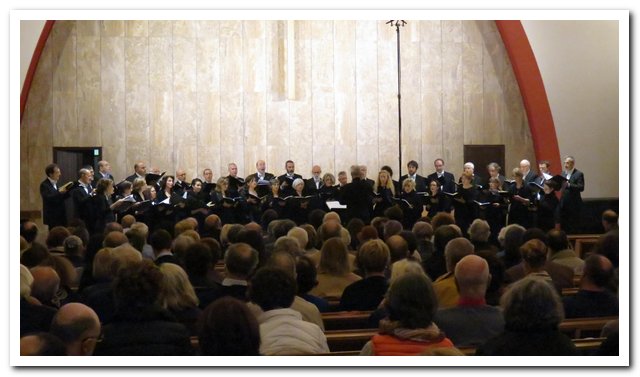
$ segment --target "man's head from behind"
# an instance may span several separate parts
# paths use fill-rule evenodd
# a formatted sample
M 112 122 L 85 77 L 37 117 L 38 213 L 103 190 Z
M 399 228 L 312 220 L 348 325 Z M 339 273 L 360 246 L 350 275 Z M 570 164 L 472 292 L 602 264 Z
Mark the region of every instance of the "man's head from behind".
M 486 290 L 488 286 L 491 276 L 489 272 L 489 267 L 487 261 L 483 258 L 476 255 L 467 255 L 461 259 L 455 266 L 455 278 L 461 298 L 481 299 L 485 297 Z
M 70 303 L 61 307 L 54 317 L 51 326 L 50 333 L 56 336 L 65 343 L 68 356 L 88 356 L 92 355 L 100 335 L 101 327 L 99 319 L 94 310 L 84 304 L 78 303 Z
M 258 252 L 249 245 L 248 244 L 239 242 L 230 245 L 225 255 L 224 262 L 225 260 L 225 268 L 228 277 L 239 279 L 247 280 L 258 264 Z

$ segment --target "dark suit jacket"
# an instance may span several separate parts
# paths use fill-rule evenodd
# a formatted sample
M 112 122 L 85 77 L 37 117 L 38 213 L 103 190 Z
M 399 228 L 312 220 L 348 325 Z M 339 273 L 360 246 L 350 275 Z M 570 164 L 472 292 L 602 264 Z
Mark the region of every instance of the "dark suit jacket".
M 43 223 L 49 226 L 50 229 L 56 226 L 66 226 L 66 213 L 64 200 L 69 197 L 69 191 L 62 193 L 55 189 L 47 177 L 40 185 L 40 192 L 43 202 Z
M 324 185 L 324 184 L 321 179 L 320 181 L 319 188 L 316 188 L 316 185 L 314 180 L 312 176 L 311 178 L 304 180 L 304 195 L 313 195 L 318 194 Z
M 280 195 L 284 197 L 292 195 L 295 191 L 292 186 L 293 181 L 298 178 L 302 179 L 302 176 L 294 173 L 292 178 L 288 178 L 286 174 L 281 175 L 277 177 L 280 187 Z
M 262 197 L 269 194 L 271 190 L 270 186 L 264 185 L 259 185 L 256 187 L 256 191 L 259 197 Z M 265 172 L 263 180 L 269 181 L 275 177 L 272 173 Z M 258 176 L 257 172 L 252 174 L 247 178 L 251 177 L 255 177 L 257 183 L 258 181 Z
M 171 263 L 175 264 L 180 265 L 180 263 L 177 258 L 173 255 L 164 255 L 158 258 L 154 261 L 157 266 L 159 266 L 164 263 Z
M 73 211 L 72 218 L 79 218 L 83 220 L 87 226 L 93 221 L 94 217 L 92 214 L 92 209 L 90 201 L 91 197 L 90 192 L 85 191 L 84 187 L 80 186 L 79 182 L 75 182 L 73 188 L 70 192 L 72 199 L 73 207 Z
M 562 193 L 560 204 L 562 208 L 582 205 L 581 193 L 584 189 L 585 182 L 584 181 L 584 176 L 582 172 L 576 169 L 574 169 L 573 173 L 569 179 L 567 186 Z M 568 172 L 563 171 L 561 175 L 566 178 Z
M 426 178 L 416 174 L 415 183 L 416 184 L 415 191 L 418 192 L 425 192 L 427 191 L 428 183 Z M 402 187 L 403 181 L 409 177 L 408 175 L 404 175 L 400 177 L 400 185 L 402 189 Z M 399 195 L 398 192 L 397 195 Z
M 370 220 L 370 211 L 372 203 L 373 189 L 367 182 L 356 177 L 352 182 L 344 186 L 341 193 L 341 198 L 340 202 L 347 205 L 347 210 L 348 218 L 344 219 L 346 224 L 351 218 L 358 217 L 366 224 L 368 224 Z
M 529 170 L 528 174 L 525 176 L 523 178 L 524 183 L 527 184 L 530 182 L 534 181 L 537 177 L 533 170 Z
M 138 179 L 138 177 L 135 173 L 131 175 L 126 178 L 125 180 L 131 182 L 132 184 L 137 177 Z
M 453 174 L 445 171 L 442 178 L 438 180 L 437 172 L 430 174 L 427 178 L 427 188 L 430 181 L 435 180 L 440 182 L 441 187 L 441 191 L 444 192 L 452 193 L 456 191 L 455 179 Z
M 115 181 L 115 179 L 112 174 L 109 173 L 105 176 L 103 176 L 98 170 L 95 175 L 95 182 L 96 182 L 100 179 L 109 179 L 113 181 L 115 185 L 117 183 L 119 183 Z

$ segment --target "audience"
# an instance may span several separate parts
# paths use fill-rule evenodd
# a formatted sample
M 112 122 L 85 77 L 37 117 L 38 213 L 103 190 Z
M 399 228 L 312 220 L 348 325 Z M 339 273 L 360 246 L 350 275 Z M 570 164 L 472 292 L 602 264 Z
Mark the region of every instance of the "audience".
M 439 307 L 443 309 L 456 306 L 460 298 L 454 274 L 454 270 L 457 263 L 464 257 L 474 253 L 474 245 L 468 240 L 462 237 L 458 237 L 448 242 L 445 248 L 445 256 L 447 272 L 439 277 L 433 284 L 433 288 L 438 301 Z
M 376 309 L 380 303 L 388 289 L 388 283 L 384 273 L 389 264 L 390 258 L 389 247 L 381 240 L 376 239 L 365 242 L 359 249 L 356 260 L 360 270 L 364 273 L 364 279 L 354 282 L 345 288 L 340 300 L 340 306 L 341 310 L 359 310 L 364 311 Z
M 611 286 L 614 273 L 614 269 L 612 264 L 606 257 L 596 254 L 588 256 L 585 262 L 584 273 L 581 279 L 578 292 L 574 295 L 563 297 L 563 304 L 566 318 L 618 316 L 619 312 L 618 300 L 616 296 L 607 289 Z
M 351 266 L 349 262 L 349 256 L 346 244 L 340 237 L 327 239 L 322 246 L 317 278 L 318 284 L 309 292 L 313 295 L 325 298 L 331 297 L 334 298 L 340 298 L 345 288 L 354 282 L 362 279 L 361 277 L 351 272 Z
M 232 297 L 228 296 L 219 299 L 207 306 L 200 317 L 198 329 L 199 347 L 202 356 L 259 356 L 260 332 L 258 322 L 245 303 Z
M 263 312 L 258 318 L 260 325 L 260 355 L 299 355 L 323 353 L 329 352 L 326 338 L 322 330 L 315 324 L 303 321 L 300 313 L 290 308 L 297 291 L 295 279 L 279 268 L 263 267 L 251 278 L 251 286 L 249 290 L 249 296 L 252 302 L 260 306 Z
M 51 324 L 50 333 L 60 339 L 66 345 L 66 354 L 69 356 L 88 356 L 93 355 L 96 345 L 100 338 L 101 330 L 101 325 L 98 317 L 94 310 L 84 304 L 78 303 L 70 303 L 61 307 L 54 317 Z

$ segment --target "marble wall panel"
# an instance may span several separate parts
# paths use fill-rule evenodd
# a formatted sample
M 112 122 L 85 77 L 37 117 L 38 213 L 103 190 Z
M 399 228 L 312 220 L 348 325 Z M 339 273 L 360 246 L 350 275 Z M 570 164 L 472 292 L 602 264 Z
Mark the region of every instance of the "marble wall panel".
M 149 64 L 148 39 L 140 37 L 127 37 L 125 40 L 125 84 L 127 92 L 147 92 L 149 89 Z
M 501 125 L 502 125 L 504 121 L 503 117 L 505 109 L 505 104 L 501 95 L 493 93 L 485 93 L 483 97 L 483 118 L 482 127 L 476 127 L 482 130 L 483 142 L 485 144 L 504 144 L 504 136 Z
M 242 80 L 243 76 L 242 65 L 243 57 L 239 53 L 242 49 L 243 42 L 242 37 L 242 21 L 230 21 L 221 25 L 220 36 L 220 59 L 221 63 L 220 84 L 220 91 L 225 94 L 221 97 L 221 128 L 229 131 L 221 134 L 221 144 L 242 145 L 244 141 L 243 114 L 243 91 Z
M 399 136 L 398 129 L 397 73 L 397 50 L 395 29 L 383 23 L 378 23 L 378 51 L 377 55 L 378 77 L 378 128 L 380 155 L 380 161 L 391 161 L 391 166 L 394 171 L 398 171 L 398 140 Z
M 367 166 L 367 177 L 375 180 L 376 174 L 379 170 L 380 165 L 379 164 L 378 156 L 379 148 L 377 144 L 375 145 L 357 145 L 357 161 L 358 165 L 363 165 Z
M 220 42 L 219 38 L 212 38 L 212 39 L 200 37 L 196 40 L 196 62 L 197 92 L 215 92 L 219 91 L 220 85 L 220 69 L 219 71 L 220 62 L 218 53 L 219 51 Z
M 107 160 L 110 164 L 112 169 L 112 173 L 118 182 L 123 179 L 132 174 L 134 171 L 133 167 L 135 163 L 127 164 L 127 157 L 125 153 L 123 153 L 121 145 L 112 145 L 104 144 L 102 148 L 102 153 L 103 159 Z M 144 161 L 148 164 L 150 162 Z
M 422 96 L 422 163 L 420 166 L 431 168 L 431 162 L 437 158 L 442 156 L 443 152 L 443 124 L 442 120 L 443 114 L 443 98 L 441 92 L 437 92 L 423 91 Z
M 356 69 L 356 99 L 357 129 L 356 137 L 358 145 L 377 146 L 378 138 L 378 98 L 377 83 L 378 79 L 377 70 L 377 32 L 376 21 L 359 21 L 355 23 L 356 29 L 356 47 L 355 51 Z M 346 56 L 340 55 L 336 55 L 337 65 L 342 65 L 342 60 L 353 60 L 353 52 L 349 52 Z
M 485 140 L 489 140 L 493 137 L 487 134 L 491 130 L 487 130 L 482 127 L 483 123 L 483 112 L 484 106 L 483 101 L 484 97 L 482 93 L 467 93 L 466 91 L 462 94 L 463 106 L 464 144 L 488 144 Z
M 186 38 L 195 38 L 197 31 L 197 22 L 191 21 L 181 20 L 177 20 L 172 22 L 173 31 L 172 29 L 174 39 L 181 38 L 179 37 Z
M 125 21 L 119 20 L 106 20 L 101 22 L 101 35 L 104 37 L 123 37 L 125 34 Z
M 244 94 L 244 141 L 246 145 L 259 146 L 257 145 L 267 146 L 266 106 L 266 93 L 249 92 Z
M 421 90 L 421 45 L 419 37 L 419 28 L 411 27 L 406 30 L 404 42 L 401 48 L 402 68 L 402 134 L 404 150 L 403 161 L 415 160 L 420 162 L 422 149 L 421 144 L 422 129 L 421 120 L 422 105 Z M 412 25 L 418 26 L 414 22 Z
M 175 161 L 173 167 L 170 171 L 174 173 L 176 170 L 181 169 L 185 170 L 187 177 L 187 181 L 189 182 L 195 177 L 199 175 L 198 168 L 198 150 L 195 144 L 197 142 L 194 140 L 187 144 L 182 147 L 174 149 Z
M 76 50 L 76 30 L 74 21 L 61 21 L 57 28 L 53 28 L 50 38 L 52 46 L 53 76 L 53 91 L 71 92 L 76 90 L 76 63 L 77 59 Z
M 141 160 L 144 161 L 149 161 L 149 150 L 153 148 L 149 134 L 150 133 L 149 120 L 149 98 L 148 91 L 132 91 L 126 93 L 126 135 L 127 163 L 131 164 Z
M 102 37 L 101 42 L 101 90 L 105 92 L 123 92 L 125 89 L 125 58 L 124 37 Z
M 109 146 L 111 151 L 117 154 L 122 154 L 124 164 L 126 153 L 125 149 L 126 135 L 126 128 L 125 113 L 126 115 L 125 95 L 124 91 L 117 91 L 109 92 L 103 90 L 101 94 L 100 113 L 100 126 L 102 142 L 103 147 Z M 103 150 L 103 157 L 110 161 L 111 165 L 116 166 L 112 161 L 114 156 L 107 155 Z
M 76 33 L 78 37 L 100 37 L 101 33 L 101 21 L 97 20 L 77 20 L 76 23 Z
M 101 92 L 97 90 L 88 91 L 87 89 L 84 89 L 84 95 L 77 98 L 77 106 L 78 142 L 78 146 L 98 146 L 102 145 L 102 136 L 100 120 Z M 147 125 L 146 124 L 142 126 L 146 129 Z
M 173 28 L 172 21 L 164 20 L 149 20 L 148 23 L 148 33 L 149 37 L 171 37 L 173 32 Z
M 28 172 L 28 181 L 30 184 L 28 187 L 22 186 L 23 182 L 21 182 L 21 197 L 24 196 L 28 204 L 21 206 L 21 210 L 36 209 L 42 210 L 42 199 L 39 192 L 39 185 L 46 177 L 44 169 L 47 165 L 53 162 L 53 154 L 51 148 L 42 148 L 35 146 L 29 146 L 27 150 L 27 161 L 29 161 L 29 166 L 31 167 Z
M 174 117 L 173 121 L 174 129 L 174 146 L 178 149 L 183 146 L 192 146 L 197 145 L 198 132 L 197 123 L 197 102 L 196 93 L 192 92 L 174 92 L 174 106 L 173 111 Z
M 214 177 L 214 182 L 220 177 L 221 171 L 226 172 L 226 165 L 222 164 L 220 160 L 220 152 L 218 146 L 214 146 L 209 144 L 200 144 L 197 148 L 197 177 L 203 179 L 203 171 L 206 167 L 212 170 Z
M 341 36 L 335 40 L 334 53 L 340 60 L 340 64 L 334 64 L 334 77 L 335 93 L 334 97 L 335 115 L 334 119 L 335 129 L 335 165 L 338 169 L 347 164 L 355 163 L 357 157 L 356 146 L 358 139 L 357 85 L 357 65 L 354 55 L 357 49 L 356 34 L 356 22 L 336 21 L 335 26 L 335 35 Z M 371 95 L 375 95 L 375 86 L 374 91 Z
M 463 121 L 463 106 L 462 97 L 459 92 L 449 93 L 445 92 L 443 95 L 443 143 L 444 155 L 442 156 L 451 172 L 457 176 L 462 172 L 463 158 L 463 145 L 462 141 L 464 136 Z
M 26 125 L 26 132 L 21 128 L 21 138 L 24 132 L 28 140 L 28 146 L 35 146 L 46 147 L 52 144 L 53 113 L 52 52 L 51 44 L 50 43 L 45 46 L 42 54 L 32 82 L 31 90 L 24 111 L 22 124 Z
M 478 43 L 482 43 L 484 39 L 483 31 L 485 22 L 472 20 L 463 20 L 462 23 L 462 41 L 465 43 L 470 43 L 474 44 Z
M 129 20 L 125 22 L 125 36 L 130 37 L 148 37 L 149 33 L 149 21 L 141 20 Z
M 461 43 L 463 40 L 462 21 L 456 20 L 443 20 L 441 22 L 442 34 L 441 39 L 443 44 L 448 44 L 455 43 L 453 44 Z
M 180 37 L 174 36 L 172 50 L 173 48 L 173 61 L 172 65 L 173 73 L 173 90 L 177 92 L 195 92 L 197 87 L 196 62 L 196 47 L 195 38 Z
M 331 173 L 335 175 L 335 150 L 333 144 L 314 144 L 312 147 L 313 159 L 312 157 L 311 166 L 307 169 L 303 170 L 303 176 L 310 179 L 311 175 L 312 166 L 316 165 L 320 166 L 322 170 L 322 174 L 327 173 Z
M 174 143 L 174 98 L 172 92 L 149 91 L 149 106 L 150 138 L 151 142 L 149 152 L 149 165 L 158 167 L 163 171 L 172 168 L 174 163 L 173 157 Z
M 100 41 L 100 37 L 88 36 L 77 36 L 77 83 L 76 88 L 79 98 L 84 97 L 86 92 L 95 92 L 101 90 L 101 80 L 100 76 L 101 72 Z
M 483 78 L 484 74 L 483 65 L 483 45 L 480 43 L 462 43 L 462 68 L 463 90 L 465 94 L 470 93 L 483 93 Z
M 220 120 L 220 109 L 221 97 L 219 93 L 215 92 L 197 92 L 197 117 L 198 137 L 199 145 L 201 146 L 205 145 L 216 146 L 220 144 L 221 136 L 221 132 L 227 132 L 227 129 L 221 129 Z
M 78 138 L 77 111 L 76 92 L 62 92 L 54 91 L 53 104 L 53 144 L 56 146 L 78 146 Z
M 419 20 L 421 32 L 420 30 L 421 43 L 425 44 L 440 44 L 442 40 L 442 21 L 438 20 Z
M 149 37 L 149 82 L 150 90 L 157 91 L 173 91 L 173 66 L 172 57 L 173 53 L 172 48 L 172 42 L 170 37 Z

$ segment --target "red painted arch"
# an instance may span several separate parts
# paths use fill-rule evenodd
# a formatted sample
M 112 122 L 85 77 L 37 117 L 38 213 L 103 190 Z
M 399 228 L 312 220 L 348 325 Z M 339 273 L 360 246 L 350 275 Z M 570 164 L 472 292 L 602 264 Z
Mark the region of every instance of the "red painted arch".
M 561 167 L 559 148 L 553 120 L 543 81 L 536 60 L 521 22 L 510 20 L 496 20 L 496 25 L 501 36 L 514 71 L 521 93 L 533 141 L 536 160 L 547 160 L 555 167 Z M 22 120 L 25 107 L 36 69 L 41 55 L 55 22 L 54 20 L 48 20 L 45 24 L 35 49 L 25 80 L 21 93 L 20 119 Z
M 37 43 L 26 75 L 23 87 L 21 91 L 20 106 L 20 121 L 22 121 L 24 111 L 27 101 L 33 79 L 41 56 L 55 21 L 53 20 L 46 21 Z
M 558 143 L 554 123 L 544 85 L 535 57 L 521 22 L 509 20 L 494 21 L 502 38 L 502 39 L 514 71 L 520 90 L 528 120 L 530 130 L 532 137 L 537 161 L 548 160 L 555 171 L 562 168 Z

